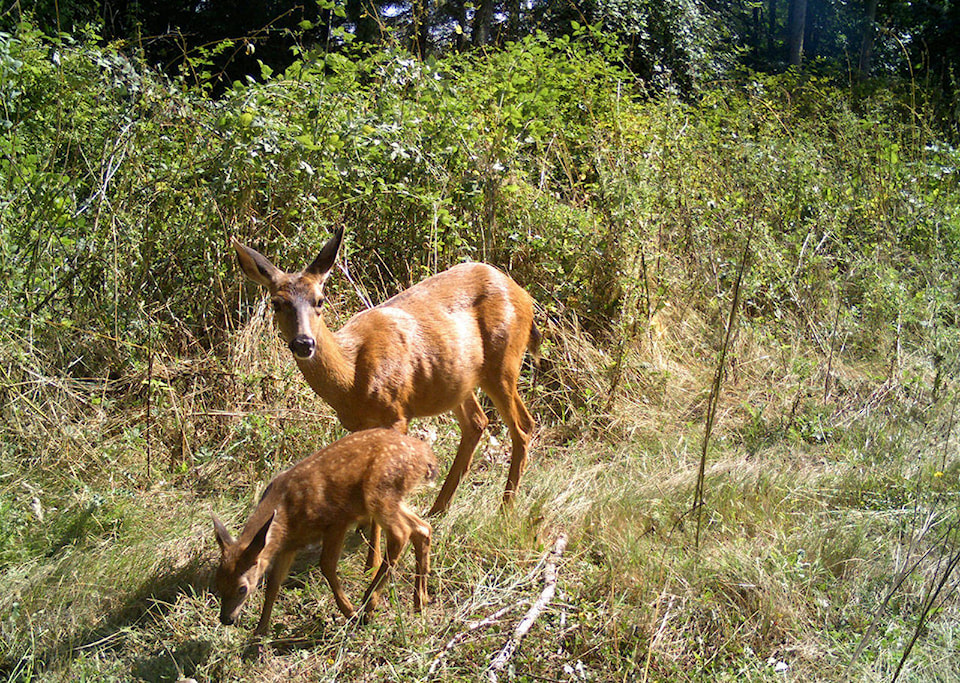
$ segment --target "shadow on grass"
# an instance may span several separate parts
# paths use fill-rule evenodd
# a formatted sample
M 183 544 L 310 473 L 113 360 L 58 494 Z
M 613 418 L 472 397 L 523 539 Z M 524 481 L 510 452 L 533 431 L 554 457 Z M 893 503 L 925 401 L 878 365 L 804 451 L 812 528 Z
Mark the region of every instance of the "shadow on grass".
M 94 514 L 97 510 L 97 506 L 91 503 L 84 508 L 72 521 L 61 534 L 58 540 L 53 543 L 46 555 L 47 559 L 55 556 L 68 546 L 76 545 L 81 542 L 86 537 L 87 529 L 91 522 L 94 518 Z
M 0 660 L 0 681 L 30 681 L 43 674 L 66 670 L 70 663 L 89 653 L 103 654 L 116 653 L 117 659 L 126 663 L 128 673 L 137 679 L 157 683 L 193 677 L 207 666 L 215 654 L 213 641 L 201 637 L 178 642 L 173 649 L 162 644 L 168 634 L 163 625 L 181 596 L 202 596 L 208 592 L 214 565 L 207 554 L 201 553 L 176 569 L 160 569 L 143 579 L 136 589 L 130 592 L 116 608 L 103 616 L 94 628 L 80 629 L 57 643 L 29 653 L 19 659 L 15 656 Z M 322 599 L 316 611 L 304 608 L 293 627 L 275 638 L 255 639 L 251 631 L 246 632 L 250 640 L 243 653 L 244 659 L 256 656 L 264 646 L 280 655 L 311 648 L 329 641 L 337 629 L 329 628 L 339 614 L 331 600 L 328 606 Z M 318 566 L 320 548 L 307 548 L 300 553 L 284 586 L 285 590 L 305 586 L 308 581 L 323 581 L 322 577 L 307 575 Z M 358 534 L 350 534 L 344 555 L 366 556 L 366 541 Z M 150 642 L 140 644 L 141 655 L 130 655 L 131 634 L 135 629 L 145 631 Z M 209 616 L 211 623 L 217 623 L 217 611 L 211 608 Z
M 194 677 L 202 665 L 209 659 L 213 649 L 213 643 L 207 640 L 191 640 L 183 643 L 173 651 L 165 650 L 158 654 L 139 658 L 133 664 L 131 672 L 136 678 L 153 683 L 164 683 L 168 681 L 177 681 L 185 677 Z
M 144 579 L 115 609 L 103 617 L 94 628 L 82 629 L 57 643 L 29 655 L 29 666 L 24 665 L 25 659 L 0 661 L 0 679 L 13 681 L 32 680 L 38 672 L 54 671 L 87 652 L 101 653 L 121 650 L 130 639 L 124 634 L 145 620 L 160 621 L 176 602 L 178 596 L 189 594 L 191 587 L 195 594 L 207 590 L 211 568 L 208 558 L 198 555 L 177 570 L 161 569 Z M 213 644 L 200 640 L 193 640 L 182 644 L 174 651 L 136 661 L 131 672 L 136 677 L 150 681 L 167 681 L 186 676 L 209 656 Z

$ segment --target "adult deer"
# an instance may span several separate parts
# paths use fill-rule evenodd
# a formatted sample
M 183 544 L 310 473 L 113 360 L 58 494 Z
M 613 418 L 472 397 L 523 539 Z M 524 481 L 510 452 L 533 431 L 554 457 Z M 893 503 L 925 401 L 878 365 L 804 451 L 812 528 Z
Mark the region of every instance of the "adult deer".
M 286 272 L 273 265 L 264 255 L 233 240 L 241 266 L 248 278 L 268 288 L 280 334 L 286 340 L 298 366 L 313 390 L 332 406 L 347 431 L 386 426 L 406 433 L 409 420 L 453 411 L 463 432 L 455 458 L 429 515 L 445 512 L 459 483 L 469 469 L 473 455 L 488 420 L 474 393 L 478 386 L 491 398 L 512 439 L 511 463 L 502 500 L 508 504 L 514 497 L 527 462 L 528 447 L 534 423 L 518 392 L 517 382 L 525 350 L 537 359 L 541 336 L 533 321 L 533 299 L 502 271 L 482 263 L 463 263 L 424 280 L 375 307 L 354 315 L 337 333 L 328 330 L 321 311 L 324 285 L 335 263 L 344 233 L 341 227 L 324 246 L 314 261 L 301 272 Z

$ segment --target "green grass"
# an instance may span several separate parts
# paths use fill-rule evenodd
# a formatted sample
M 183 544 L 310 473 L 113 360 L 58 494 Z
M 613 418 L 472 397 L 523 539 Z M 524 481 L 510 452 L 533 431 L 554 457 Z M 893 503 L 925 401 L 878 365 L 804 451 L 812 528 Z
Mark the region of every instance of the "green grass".
M 956 465 L 940 470 L 948 405 L 931 403 L 920 413 L 910 401 L 890 402 L 882 415 L 820 413 L 833 439 L 807 442 L 782 433 L 746 450 L 729 420 L 722 423 L 706 469 L 706 501 L 701 546 L 695 547 L 695 522 L 690 512 L 700 455 L 696 424 L 653 433 L 649 414 L 635 414 L 633 439 L 589 429 L 573 439 L 561 423 L 542 425 L 517 503 L 505 513 L 498 508 L 508 450 L 503 433 L 483 442 L 474 468 L 445 516 L 437 520 L 430 583 L 434 600 L 422 616 L 411 613 L 411 557 L 405 557 L 386 607 L 368 628 L 346 623 L 337 612 L 311 552 L 303 554 L 280 596 L 270 637 L 258 648 L 249 639 L 259 602 L 249 605 L 238 628 L 224 628 L 217 621 L 217 600 L 206 587 L 217 556 L 209 515 L 213 509 L 234 527 L 241 524 L 264 481 L 298 456 L 281 447 L 268 463 L 249 446 L 254 424 L 259 446 L 269 449 L 283 430 L 276 421 L 259 423 L 264 407 L 236 417 L 223 454 L 192 466 L 212 483 L 192 487 L 156 462 L 154 482 L 128 473 L 142 468 L 145 451 L 125 446 L 123 429 L 102 445 L 119 459 L 79 465 L 89 445 L 76 447 L 86 421 L 78 414 L 61 434 L 56 459 L 28 461 L 4 455 L 2 588 L 3 671 L 12 680 L 362 680 L 476 680 L 541 589 L 541 562 L 561 530 L 571 541 L 559 564 L 559 592 L 520 647 L 513 664 L 518 680 L 569 679 L 584 671 L 589 680 L 839 680 L 862 636 L 876 619 L 879 626 L 853 667 L 853 680 L 888 680 L 917 622 L 925 593 L 953 544 L 939 550 L 935 541 L 955 520 Z M 958 603 L 951 593 L 929 617 L 901 680 L 950 680 L 960 667 L 955 648 Z M 348 593 L 358 597 L 365 587 L 359 538 L 352 538 L 340 567 Z M 458 435 L 451 418 L 431 421 L 440 457 L 449 462 Z M 499 621 L 462 637 L 427 675 L 438 653 L 469 624 L 508 607 Z M 720 414 L 735 409 L 752 377 L 728 385 Z M 878 612 L 898 573 L 928 551 L 927 555 Z M 318 428 L 296 428 L 295 443 L 334 438 Z M 43 523 L 30 508 L 34 496 L 42 501 Z M 418 494 L 417 505 L 426 508 L 435 490 Z M 301 401 L 312 398 L 294 384 Z

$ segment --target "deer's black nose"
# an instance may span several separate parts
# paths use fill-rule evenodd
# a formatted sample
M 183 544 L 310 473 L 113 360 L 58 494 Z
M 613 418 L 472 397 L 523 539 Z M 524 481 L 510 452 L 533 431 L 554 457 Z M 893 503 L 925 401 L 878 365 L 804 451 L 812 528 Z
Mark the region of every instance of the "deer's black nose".
M 297 335 L 289 344 L 289 348 L 296 357 L 303 359 L 309 358 L 313 355 L 316 345 L 316 343 L 314 339 L 305 335 Z
M 221 623 L 226 626 L 231 626 L 235 623 L 235 619 L 230 615 L 225 614 L 221 614 L 220 619 Z

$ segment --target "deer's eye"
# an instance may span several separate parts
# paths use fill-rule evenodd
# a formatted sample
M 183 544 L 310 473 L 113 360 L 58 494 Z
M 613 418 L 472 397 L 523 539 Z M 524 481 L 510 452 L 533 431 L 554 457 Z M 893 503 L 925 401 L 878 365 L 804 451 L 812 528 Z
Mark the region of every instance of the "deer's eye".
M 246 585 L 240 585 L 238 589 L 238 594 L 241 598 L 242 597 L 246 595 L 248 591 L 248 589 Z
M 321 308 L 325 301 L 325 297 L 321 296 L 317 298 L 317 299 L 314 307 L 319 309 L 320 308 Z

